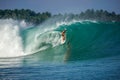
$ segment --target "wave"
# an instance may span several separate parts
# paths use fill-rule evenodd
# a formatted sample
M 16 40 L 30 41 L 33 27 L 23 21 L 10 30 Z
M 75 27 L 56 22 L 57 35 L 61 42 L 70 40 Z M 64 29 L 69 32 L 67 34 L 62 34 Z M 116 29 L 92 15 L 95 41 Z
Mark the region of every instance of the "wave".
M 56 46 L 61 45 L 61 40 L 60 42 L 61 34 L 59 31 L 54 31 L 54 29 L 52 25 L 50 28 L 50 24 L 48 27 L 45 27 L 45 25 L 40 25 L 36 27 L 34 25 L 30 25 L 25 22 L 24 20 L 22 21 L 18 21 L 10 19 L 3 19 L 5 20 L 0 20 L 0 32 L 1 34 L 0 39 L 1 37 L 0 44 L 0 56 L 1 58 L 16 57 L 24 56 L 32 54 L 48 49 L 48 48 L 52 48 Z
M 0 23 L 0 31 L 1 35 L 0 46 L 0 57 L 16 57 L 28 55 L 33 54 L 35 55 L 30 55 L 41 60 L 56 61 L 61 61 L 80 60 L 93 59 L 106 57 L 119 55 L 120 51 L 119 49 L 120 43 L 120 36 L 119 38 L 120 32 L 119 33 L 120 27 L 120 23 L 112 22 L 101 22 L 84 20 L 83 22 L 82 20 L 80 21 L 75 20 L 69 21 L 58 21 L 49 19 L 51 20 L 47 21 L 43 24 L 37 26 L 31 25 L 31 26 L 26 23 L 23 21 L 5 20 L 1 20 Z M 61 40 L 60 42 L 61 36 L 61 32 L 65 29 L 67 30 L 66 35 L 66 40 L 65 44 L 61 44 Z

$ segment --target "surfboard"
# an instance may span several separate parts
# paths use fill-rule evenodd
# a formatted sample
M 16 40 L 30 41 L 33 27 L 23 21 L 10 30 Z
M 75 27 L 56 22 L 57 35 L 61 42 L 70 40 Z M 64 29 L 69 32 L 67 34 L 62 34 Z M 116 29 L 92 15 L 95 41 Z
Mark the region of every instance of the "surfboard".
M 60 41 L 61 39 L 61 44 L 64 44 L 66 41 L 66 36 L 64 41 L 62 38 L 62 35 L 61 38 Z

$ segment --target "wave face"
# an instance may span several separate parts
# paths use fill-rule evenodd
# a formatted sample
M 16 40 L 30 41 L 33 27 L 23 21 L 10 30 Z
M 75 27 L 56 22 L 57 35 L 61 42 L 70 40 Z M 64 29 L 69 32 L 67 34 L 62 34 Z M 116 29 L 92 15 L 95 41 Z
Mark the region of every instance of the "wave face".
M 115 56 L 120 54 L 120 23 L 110 22 L 105 22 L 85 21 L 79 21 L 63 22 L 58 24 L 54 23 L 54 25 L 49 24 L 42 26 L 44 25 L 29 27 L 31 28 L 26 28 L 27 25 L 23 24 L 23 22 L 18 22 L 11 20 L 1 20 L 0 25 L 0 57 L 16 57 L 28 55 L 33 54 L 35 55 L 30 55 L 40 60 L 59 61 L 65 61 L 82 60 L 93 59 L 106 57 Z M 61 30 L 62 32 L 65 28 L 67 30 L 66 35 L 66 42 L 63 44 L 62 45 L 60 40 L 61 36 Z
M 71 39 L 69 40 L 71 48 L 69 52 L 70 52 L 69 55 L 69 59 L 67 60 L 80 60 L 93 59 L 107 57 L 118 55 L 120 54 L 120 23 L 114 23 L 96 22 L 94 22 L 86 21 L 81 23 L 79 22 L 74 23 L 70 25 L 61 26 L 63 27 L 67 27 L 67 37 L 68 37 Z

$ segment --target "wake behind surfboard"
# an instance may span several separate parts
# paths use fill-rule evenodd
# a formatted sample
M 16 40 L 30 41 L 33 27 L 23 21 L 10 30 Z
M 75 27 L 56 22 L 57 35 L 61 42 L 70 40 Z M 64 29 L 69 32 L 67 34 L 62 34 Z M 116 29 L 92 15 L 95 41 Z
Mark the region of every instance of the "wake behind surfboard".
M 48 37 L 54 37 L 55 41 L 57 40 L 59 42 L 55 42 L 57 43 L 64 44 L 66 41 L 66 35 L 64 41 L 63 38 L 61 34 L 61 32 L 57 31 L 49 31 L 51 32 L 46 32 L 46 34 L 51 35 Z
M 61 36 L 61 32 L 57 31 L 47 31 L 49 32 L 45 32 L 41 34 L 38 34 L 35 39 L 36 40 L 32 42 L 34 43 L 30 43 L 34 46 L 31 47 L 32 49 L 31 48 L 30 53 L 35 53 L 45 50 L 49 48 L 52 48 L 57 46 L 62 45 L 66 42 L 66 39 L 63 40 L 63 37 Z M 35 44 L 36 46 L 33 45 Z M 27 52 L 29 52 L 28 50 Z M 36 45 L 37 44 L 39 45 Z
M 61 34 L 61 32 L 57 31 L 47 31 L 49 32 L 45 32 L 41 34 L 38 36 L 37 35 L 37 40 L 39 40 L 43 43 L 44 42 L 45 43 L 49 43 L 53 45 L 55 44 L 55 45 L 59 44 L 57 45 L 65 43 L 66 40 L 63 40 Z
M 66 42 L 66 35 L 64 40 L 61 34 L 61 32 L 55 31 L 51 32 L 54 33 L 58 34 L 60 38 L 59 38 L 58 42 L 60 39 L 60 43 L 63 44 Z

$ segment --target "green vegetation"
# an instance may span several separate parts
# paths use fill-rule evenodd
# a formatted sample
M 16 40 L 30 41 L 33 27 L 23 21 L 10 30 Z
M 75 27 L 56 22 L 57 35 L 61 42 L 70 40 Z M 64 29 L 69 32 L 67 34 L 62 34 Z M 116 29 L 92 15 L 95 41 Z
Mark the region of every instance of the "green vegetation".
M 65 19 L 70 20 L 74 20 L 72 19 L 79 20 L 89 20 L 102 21 L 100 22 L 107 21 L 111 21 L 120 22 L 120 14 L 116 14 L 115 12 L 111 12 L 111 13 L 105 10 L 96 10 L 92 9 L 88 9 L 84 12 L 79 13 L 81 14 L 71 14 L 73 13 L 69 14 L 67 14 L 61 15 L 63 14 L 54 15 L 56 16 L 60 16 Z
M 47 19 L 51 17 L 51 13 L 47 12 L 41 13 L 35 13 L 35 12 L 28 9 L 24 10 L 26 9 L 17 10 L 19 9 L 11 10 L 8 9 L 4 10 L 0 10 L 0 19 L 7 19 L 11 18 L 17 20 L 23 20 L 23 19 L 27 22 L 31 22 L 35 24 L 39 24 L 46 20 Z
M 89 9 L 84 12 L 80 12 L 82 13 L 78 16 L 82 19 L 88 19 L 92 20 L 105 21 L 120 21 L 120 14 L 118 15 L 114 12 L 109 13 L 108 11 L 104 10 L 96 10 L 96 11 L 92 9 Z
M 120 14 L 116 14 L 115 12 L 111 12 L 111 13 L 105 10 L 97 10 L 89 9 L 84 12 L 82 12 L 79 14 L 63 14 L 65 15 L 59 14 L 55 15 L 51 15 L 51 13 L 47 12 L 41 13 L 37 13 L 28 9 L 24 10 L 26 9 L 17 10 L 19 9 L 12 10 L 8 9 L 4 10 L 0 10 L 0 19 L 7 19 L 11 18 L 17 20 L 23 20 L 23 18 L 26 22 L 30 22 L 35 24 L 39 24 L 43 22 L 51 17 L 60 17 L 65 19 L 66 18 L 69 20 L 75 19 L 80 20 L 90 20 L 105 21 L 113 21 L 120 22 Z

